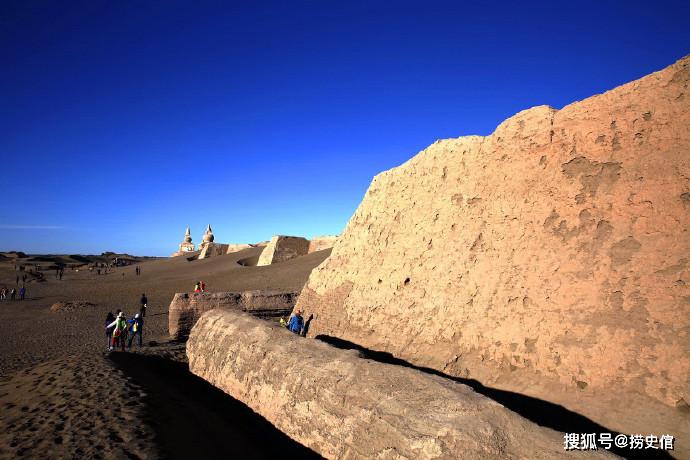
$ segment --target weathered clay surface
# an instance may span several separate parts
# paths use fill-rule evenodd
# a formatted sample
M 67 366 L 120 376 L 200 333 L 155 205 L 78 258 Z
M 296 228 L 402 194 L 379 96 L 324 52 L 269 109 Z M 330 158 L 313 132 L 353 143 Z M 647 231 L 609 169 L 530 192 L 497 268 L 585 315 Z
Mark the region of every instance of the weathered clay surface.
M 301 237 L 287 236 L 278 235 L 273 237 L 262 253 L 259 259 L 258 265 L 263 266 L 286 261 L 302 255 L 306 255 L 309 251 L 309 240 Z
M 250 244 L 228 244 L 227 247 L 226 253 L 231 253 L 236 252 L 253 247 L 255 247 Z
M 285 329 L 235 311 L 216 310 L 204 314 L 193 329 L 187 345 L 190 370 L 249 406 L 291 437 L 327 457 L 356 459 L 445 458 L 483 459 L 492 458 L 525 458 L 534 459 L 607 457 L 606 453 L 564 452 L 562 434 L 534 424 L 473 391 L 467 386 L 408 368 L 383 364 L 359 358 L 355 352 L 340 350 L 318 341 L 300 338 Z
M 297 292 L 269 291 L 263 290 L 259 291 L 229 292 L 199 293 L 176 293 L 169 307 L 168 319 L 169 323 L 169 334 L 174 339 L 185 339 L 202 313 L 218 308 L 233 309 L 249 312 L 258 316 L 280 316 L 289 313 L 296 303 L 299 294 Z
M 493 134 L 438 141 L 401 166 L 377 175 L 327 261 L 313 271 L 297 305 L 314 316 L 309 334 L 334 336 L 457 376 L 476 378 L 485 384 L 521 392 L 563 405 L 624 432 L 652 432 L 667 427 L 686 437 L 690 426 L 687 408 L 690 397 L 690 96 L 690 57 L 668 68 L 605 93 L 557 110 L 542 105 L 522 112 L 503 122 Z M 648 408 L 657 404 L 659 410 L 650 418 Z
M 314 252 L 327 249 L 332 248 L 337 240 L 338 237 L 335 235 L 328 235 L 324 236 L 314 236 L 309 242 L 308 254 Z
M 229 251 L 229 245 L 220 243 L 211 242 L 203 244 L 199 254 L 198 259 L 204 259 L 215 256 L 226 254 L 234 251 Z

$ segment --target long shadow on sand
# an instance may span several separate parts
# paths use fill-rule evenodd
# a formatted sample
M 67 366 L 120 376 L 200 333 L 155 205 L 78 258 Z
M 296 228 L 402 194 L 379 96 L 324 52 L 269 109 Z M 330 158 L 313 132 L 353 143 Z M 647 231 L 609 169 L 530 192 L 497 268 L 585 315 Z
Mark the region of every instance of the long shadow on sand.
M 429 374 L 439 376 L 469 386 L 475 391 L 499 403 L 535 423 L 565 433 L 612 433 L 612 437 L 621 434 L 599 424 L 584 416 L 569 410 L 562 406 L 536 398 L 513 392 L 487 387 L 476 380 L 452 376 L 431 368 L 418 366 L 396 357 L 390 353 L 368 349 L 355 343 L 335 337 L 324 335 L 314 337 L 337 348 L 355 350 L 359 351 L 364 358 L 384 363 L 408 367 Z M 630 459 L 673 459 L 669 452 L 656 450 L 634 450 L 617 448 L 613 446 L 610 451 L 622 457 Z
M 321 458 L 318 454 L 291 439 L 245 405 L 188 371 L 187 364 L 155 356 L 114 352 L 110 356 L 113 362 L 148 393 L 142 402 L 146 422 L 153 427 L 162 458 L 184 459 L 251 458 L 261 459 L 270 458 Z

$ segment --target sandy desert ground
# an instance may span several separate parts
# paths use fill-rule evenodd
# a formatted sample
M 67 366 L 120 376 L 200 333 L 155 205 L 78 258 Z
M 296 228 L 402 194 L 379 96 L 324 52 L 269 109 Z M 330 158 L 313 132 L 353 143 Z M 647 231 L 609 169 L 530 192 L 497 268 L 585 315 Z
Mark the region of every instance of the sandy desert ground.
M 217 458 L 218 453 L 245 458 L 308 457 L 316 455 L 290 439 L 245 406 L 188 372 L 183 344 L 169 343 L 167 336 L 167 309 L 174 292 L 190 291 L 196 281 L 203 280 L 210 292 L 259 289 L 298 289 L 305 283 L 310 271 L 327 257 L 330 249 L 271 266 L 261 267 L 239 265 L 238 261 L 257 258 L 261 248 L 253 248 L 237 253 L 191 262 L 182 257 L 141 262 L 142 276 L 136 276 L 134 266 L 117 268 L 106 276 L 95 272 L 66 270 L 62 280 L 55 279 L 54 272 L 46 272 L 45 282 L 28 281 L 26 301 L 0 301 L 0 458 Z M 103 324 L 107 312 L 121 309 L 130 315 L 136 313 L 141 293 L 146 293 L 149 302 L 144 331 L 145 348 L 124 352 L 107 352 Z M 71 311 L 54 312 L 49 309 L 56 301 L 86 301 L 95 305 Z M 15 287 L 14 265 L 7 261 L 0 264 L 0 286 Z

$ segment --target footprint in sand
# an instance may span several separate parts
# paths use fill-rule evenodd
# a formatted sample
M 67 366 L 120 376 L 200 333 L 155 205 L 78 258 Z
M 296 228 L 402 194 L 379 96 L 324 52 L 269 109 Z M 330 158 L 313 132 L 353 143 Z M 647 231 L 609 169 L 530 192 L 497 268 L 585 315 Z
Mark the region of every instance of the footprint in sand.
M 123 442 L 122 438 L 116 433 L 112 432 L 108 434 L 108 437 L 109 439 L 114 442 L 119 443 Z

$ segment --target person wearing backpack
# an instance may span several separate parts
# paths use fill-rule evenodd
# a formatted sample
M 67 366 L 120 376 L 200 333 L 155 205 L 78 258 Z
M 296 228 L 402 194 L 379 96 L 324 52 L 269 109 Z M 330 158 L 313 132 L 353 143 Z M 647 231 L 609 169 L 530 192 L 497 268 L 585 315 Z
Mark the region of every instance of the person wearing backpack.
M 122 351 L 126 351 L 125 346 L 126 345 L 125 341 L 127 328 L 127 324 L 125 320 L 123 312 L 119 312 L 118 315 L 114 321 L 105 328 L 113 327 L 112 343 L 110 348 L 110 352 L 111 351 L 119 346 L 121 347 Z
M 134 318 L 128 321 L 129 325 L 130 332 L 128 342 L 128 347 L 131 349 L 133 339 L 135 335 L 138 335 L 138 347 L 141 348 L 143 340 L 143 319 L 139 314 L 135 314 Z
M 292 332 L 296 334 L 301 335 L 304 325 L 304 321 L 302 315 L 302 310 L 297 310 L 295 314 L 290 317 L 288 324 L 288 329 Z

